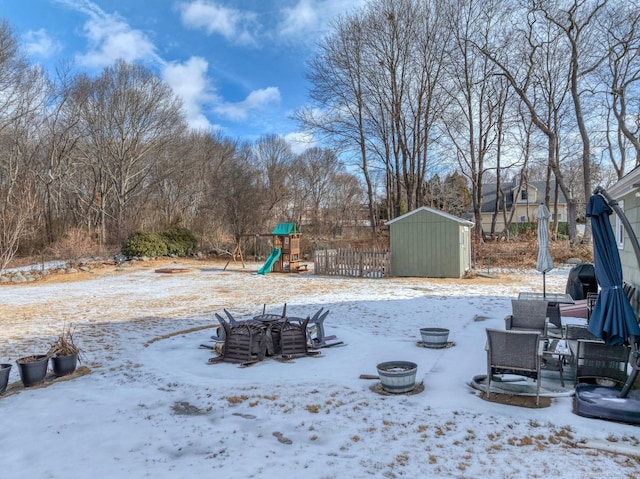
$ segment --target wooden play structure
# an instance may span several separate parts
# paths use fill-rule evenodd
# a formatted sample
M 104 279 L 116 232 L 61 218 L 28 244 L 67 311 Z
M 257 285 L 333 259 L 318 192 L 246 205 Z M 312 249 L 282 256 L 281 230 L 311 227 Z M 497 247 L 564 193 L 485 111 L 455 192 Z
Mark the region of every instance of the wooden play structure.
M 276 272 L 298 272 L 300 268 L 300 231 L 294 223 L 279 223 L 271 233 L 272 241 L 272 251 L 262 267 L 258 270 L 258 274 L 266 274 L 271 271 Z
M 238 234 L 236 240 L 237 240 L 235 248 L 224 269 L 226 269 L 231 259 L 235 262 L 237 257 L 242 261 L 243 267 L 246 267 L 242 251 L 242 242 L 244 238 L 271 237 L 272 248 L 271 252 L 262 266 L 258 271 L 258 274 L 266 274 L 270 272 L 281 272 L 285 273 L 292 272 L 306 271 L 308 265 L 304 264 L 300 265 L 300 233 L 295 223 L 279 223 L 271 233 L 266 233 L 250 235 Z

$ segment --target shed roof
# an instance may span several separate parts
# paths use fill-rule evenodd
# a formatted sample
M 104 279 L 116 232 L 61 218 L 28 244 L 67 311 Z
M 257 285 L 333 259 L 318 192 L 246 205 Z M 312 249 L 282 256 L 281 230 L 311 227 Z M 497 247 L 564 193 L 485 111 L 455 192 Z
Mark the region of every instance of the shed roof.
M 394 223 L 419 212 L 424 211 L 432 213 L 443 217 L 456 222 L 462 225 L 467 226 L 473 226 L 474 222 L 446 213 L 442 211 L 431 208 L 424 206 L 422 206 L 405 214 L 386 222 L 387 225 Z
M 297 234 L 300 232 L 294 223 L 278 223 L 275 229 L 272 231 L 272 235 L 285 236 L 283 235 Z

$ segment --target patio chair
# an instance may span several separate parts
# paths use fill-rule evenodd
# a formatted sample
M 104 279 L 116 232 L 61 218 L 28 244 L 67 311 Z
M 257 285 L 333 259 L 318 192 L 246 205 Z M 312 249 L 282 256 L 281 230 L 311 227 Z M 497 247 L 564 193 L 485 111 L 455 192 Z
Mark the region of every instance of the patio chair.
M 217 320 L 218 320 L 219 324 L 219 325 L 216 329 L 216 334 L 211 336 L 211 340 L 212 339 L 217 342 L 222 342 L 225 340 L 226 336 L 225 328 L 223 326 L 224 319 L 217 313 L 214 313 Z
M 227 316 L 231 326 L 235 326 L 238 325 L 238 322 L 225 307 L 223 309 L 226 315 Z M 217 314 L 216 316 L 218 316 Z
M 287 359 L 304 356 L 308 355 L 307 332 L 307 325 L 310 318 L 308 317 L 301 322 L 291 321 L 288 317 L 282 324 L 280 330 L 280 351 L 283 358 Z
M 235 363 L 244 363 L 246 364 L 263 360 L 266 354 L 267 345 L 265 335 L 264 327 L 261 323 L 253 321 L 244 321 L 239 323 L 234 326 L 226 322 L 223 318 L 219 318 L 225 331 L 225 336 L 223 354 L 223 361 Z
M 565 336 L 568 341 L 576 341 L 581 339 L 594 340 L 598 341 L 598 338 L 589 331 L 587 325 L 571 324 L 567 324 L 565 327 Z
M 326 344 L 326 338 L 324 328 L 324 321 L 329 314 L 329 310 L 323 312 L 324 308 L 321 307 L 313 316 L 309 319 L 307 329 L 309 344 L 315 347 L 322 346 Z
M 581 339 L 577 341 L 577 349 L 575 361 L 576 365 L 576 382 L 580 382 L 584 380 L 595 380 L 604 379 L 613 381 L 620 384 L 624 384 L 626 382 L 628 375 L 627 367 L 629 359 L 630 347 L 626 345 L 609 346 L 599 340 L 589 340 Z
M 536 405 L 540 404 L 539 399 L 541 375 L 541 358 L 539 353 L 541 334 L 536 331 L 503 330 L 486 328 L 487 338 L 487 386 L 486 393 L 489 398 L 491 383 L 495 374 L 512 374 L 531 378 L 536 381 Z
M 587 313 L 587 323 L 589 322 L 591 314 L 597 300 L 598 296 L 599 293 L 595 292 L 588 292 L 587 295 L 586 299 Z
M 547 333 L 548 337 L 564 339 L 564 331 L 561 316 L 560 303 L 552 302 L 548 302 L 546 314 L 548 318 Z
M 543 337 L 547 337 L 549 318 L 547 317 L 548 303 L 546 300 L 513 299 L 512 302 L 512 314 L 505 317 L 505 327 L 507 330 L 528 331 L 538 331 Z

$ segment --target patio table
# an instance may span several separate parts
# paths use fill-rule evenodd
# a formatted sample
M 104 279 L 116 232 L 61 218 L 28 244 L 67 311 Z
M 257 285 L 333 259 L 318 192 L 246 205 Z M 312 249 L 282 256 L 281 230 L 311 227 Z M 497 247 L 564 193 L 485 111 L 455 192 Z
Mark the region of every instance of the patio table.
M 518 299 L 523 300 L 545 300 L 551 303 L 566 304 L 576 304 L 572 297 L 568 294 L 564 293 L 552 293 L 530 292 L 520 292 L 518 298 Z
M 542 359 L 551 358 L 557 361 L 561 384 L 564 388 L 564 379 L 563 375 L 564 369 L 564 365 L 567 356 L 573 355 L 567 340 L 563 340 L 553 339 L 554 340 L 541 341 L 540 344 L 539 354 Z

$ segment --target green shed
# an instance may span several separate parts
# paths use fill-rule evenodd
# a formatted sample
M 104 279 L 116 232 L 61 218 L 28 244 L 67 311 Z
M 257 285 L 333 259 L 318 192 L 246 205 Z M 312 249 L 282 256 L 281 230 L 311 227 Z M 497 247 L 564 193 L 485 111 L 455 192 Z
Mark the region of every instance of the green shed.
M 437 210 L 423 206 L 387 222 L 390 229 L 390 247 L 392 276 L 428 277 L 443 278 L 447 277 L 456 278 L 462 277 L 471 267 L 471 229 L 475 223 Z

